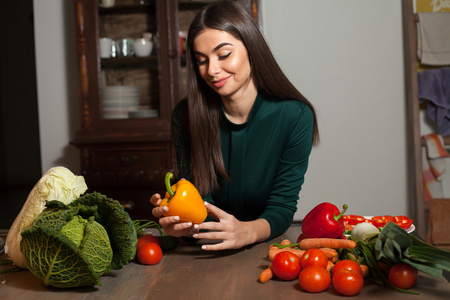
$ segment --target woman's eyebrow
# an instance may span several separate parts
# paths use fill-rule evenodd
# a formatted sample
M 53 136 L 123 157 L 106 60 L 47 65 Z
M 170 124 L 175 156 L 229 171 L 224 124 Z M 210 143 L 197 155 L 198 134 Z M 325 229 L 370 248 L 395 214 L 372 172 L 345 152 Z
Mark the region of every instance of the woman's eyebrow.
M 234 45 L 228 42 L 224 42 L 222 43 L 221 43 L 214 48 L 213 51 L 214 52 L 218 51 L 221 48 L 225 46 L 229 45 L 233 46 L 231 45 Z M 194 51 L 194 54 L 200 55 L 204 55 L 203 53 L 198 51 Z

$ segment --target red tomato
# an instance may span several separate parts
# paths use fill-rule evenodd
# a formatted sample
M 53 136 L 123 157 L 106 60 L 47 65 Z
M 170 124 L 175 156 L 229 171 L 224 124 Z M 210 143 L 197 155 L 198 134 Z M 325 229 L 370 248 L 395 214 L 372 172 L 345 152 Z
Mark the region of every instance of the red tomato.
M 283 251 L 276 254 L 272 261 L 272 270 L 277 277 L 283 280 L 291 280 L 296 279 L 300 271 L 300 265 L 298 256 L 289 251 Z
M 306 292 L 316 293 L 324 291 L 328 289 L 331 283 L 331 277 L 328 271 L 324 268 L 317 266 L 310 266 L 302 269 L 300 273 L 298 278 L 299 284 L 303 290 L 308 291 Z
M 391 267 L 389 271 L 388 278 L 389 282 L 390 282 L 395 286 L 402 289 L 408 289 L 414 286 L 417 279 L 417 270 L 413 267 L 408 264 L 404 263 L 398 263 Z
M 371 219 L 374 226 L 378 227 L 376 228 L 383 227 L 389 222 L 395 220 L 394 217 L 387 215 L 383 215 L 385 216 L 375 216 Z
M 343 269 L 351 271 L 356 271 L 362 274 L 362 271 L 360 265 L 356 262 L 350 259 L 346 259 L 348 260 L 341 260 L 336 263 L 332 268 L 331 270 L 331 274 L 333 277 L 335 273 L 340 270 Z
M 149 243 L 142 245 L 137 251 L 137 256 L 140 263 L 148 265 L 153 265 L 157 264 L 161 261 L 163 254 L 161 249 L 160 246 L 154 243 Z
M 355 225 L 359 223 L 365 222 L 366 220 L 367 219 L 362 216 L 356 215 L 343 215 L 343 220 L 347 222 L 350 225 Z
M 341 269 L 336 271 L 332 278 L 332 284 L 334 289 L 340 294 L 347 296 L 352 296 L 358 294 L 361 290 L 364 284 L 364 279 L 360 272 L 345 269 Z
M 324 268 L 326 268 L 328 264 L 328 259 L 325 253 L 319 249 L 307 249 L 300 259 L 300 265 L 301 269 L 303 269 L 309 266 L 318 266 Z
M 154 243 L 160 246 L 160 242 L 155 236 L 151 235 L 144 235 L 138 238 L 137 249 L 138 249 L 145 244 L 150 243 Z
M 396 216 L 394 222 L 402 228 L 405 229 L 409 228 L 412 224 L 413 222 L 414 221 L 406 216 Z

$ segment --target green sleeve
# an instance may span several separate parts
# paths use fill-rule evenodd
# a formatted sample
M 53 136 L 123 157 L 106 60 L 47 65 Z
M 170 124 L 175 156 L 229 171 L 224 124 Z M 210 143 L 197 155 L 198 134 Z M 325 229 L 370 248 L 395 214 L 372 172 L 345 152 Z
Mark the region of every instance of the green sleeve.
M 301 187 L 304 182 L 304 178 L 308 165 L 309 157 L 312 147 L 313 123 L 314 118 L 311 110 L 306 105 L 299 113 L 292 127 L 291 133 L 289 136 L 289 141 L 283 151 L 275 175 L 271 191 L 269 197 L 266 202 L 266 207 L 260 218 L 266 219 L 270 223 L 271 233 L 269 239 L 273 238 L 280 235 L 286 231 L 292 223 L 294 215 L 297 209 L 297 204 Z

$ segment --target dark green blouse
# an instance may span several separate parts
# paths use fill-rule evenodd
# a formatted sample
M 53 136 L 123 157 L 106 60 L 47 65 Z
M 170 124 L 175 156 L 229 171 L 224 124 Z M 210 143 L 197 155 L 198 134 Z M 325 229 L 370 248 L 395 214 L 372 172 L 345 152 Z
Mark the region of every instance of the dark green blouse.
M 248 221 L 262 218 L 267 220 L 271 229 L 270 239 L 284 233 L 291 224 L 297 208 L 297 203 L 308 165 L 308 160 L 312 146 L 313 124 L 313 115 L 311 110 L 305 103 L 295 100 L 281 100 L 268 96 L 258 94 L 253 107 L 248 121 L 243 124 L 235 124 L 229 121 L 222 112 L 223 121 L 220 128 L 223 159 L 232 182 L 222 180 L 219 188 L 209 195 L 203 195 L 203 199 L 213 204 L 242 221 Z M 179 116 L 182 105 L 178 105 L 174 112 L 172 120 L 173 131 L 177 131 L 179 124 Z M 180 141 L 176 139 L 175 144 L 179 166 L 187 167 L 188 163 L 182 159 Z M 181 176 L 189 180 L 189 172 L 184 168 Z

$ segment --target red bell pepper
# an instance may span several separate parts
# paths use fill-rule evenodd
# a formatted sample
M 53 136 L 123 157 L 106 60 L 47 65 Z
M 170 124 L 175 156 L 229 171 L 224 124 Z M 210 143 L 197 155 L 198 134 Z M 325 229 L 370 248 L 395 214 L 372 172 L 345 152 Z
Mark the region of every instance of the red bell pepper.
M 327 202 L 325 202 L 318 205 L 314 208 L 307 214 L 303 220 L 302 225 L 302 232 L 309 238 L 340 238 L 344 232 L 345 228 L 344 221 L 342 217 L 349 206 L 345 205 L 343 206 L 343 210 L 341 213 L 336 206 Z

